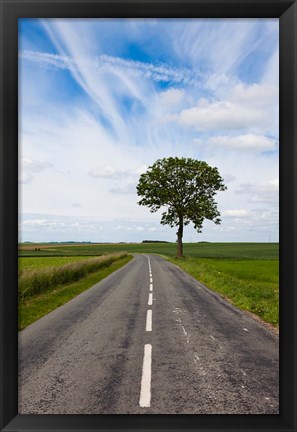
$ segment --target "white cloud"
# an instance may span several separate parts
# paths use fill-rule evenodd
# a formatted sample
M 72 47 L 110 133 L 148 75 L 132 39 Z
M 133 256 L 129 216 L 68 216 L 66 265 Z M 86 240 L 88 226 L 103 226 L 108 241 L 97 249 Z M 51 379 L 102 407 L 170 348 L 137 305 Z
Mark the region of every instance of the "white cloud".
M 119 184 L 114 187 L 109 189 L 110 192 L 114 194 L 119 194 L 119 195 L 123 194 L 127 194 L 136 193 L 136 183 L 134 182 L 129 182 L 125 184 Z
M 277 46 L 270 59 L 266 66 L 264 75 L 262 79 L 262 82 L 277 86 L 279 85 L 279 46 Z
M 228 101 L 210 102 L 204 99 L 201 99 L 196 107 L 183 110 L 177 118 L 178 122 L 183 125 L 193 127 L 200 131 L 244 129 L 257 126 L 261 127 L 267 122 L 266 113 L 253 111 L 244 106 L 239 107 L 235 104 Z
M 206 89 L 210 90 L 213 95 L 220 99 L 224 99 L 230 93 L 230 89 L 234 88 L 236 85 L 240 84 L 240 81 L 238 77 L 231 75 L 222 74 L 218 73 L 211 73 L 206 79 L 204 85 Z
M 41 226 L 47 223 L 47 220 L 43 219 L 33 219 L 31 220 L 26 220 L 22 222 L 24 226 L 25 225 L 31 226 L 29 225 L 36 226 Z
M 34 172 L 39 172 L 48 167 L 52 165 L 48 162 L 40 162 L 39 160 L 35 160 L 28 158 L 23 158 L 22 161 L 22 169 L 26 170 L 26 169 L 31 171 Z
M 22 158 L 21 161 L 21 168 L 20 172 L 19 181 L 21 183 L 29 183 L 34 178 L 34 174 L 39 173 L 48 168 L 52 166 L 52 164 L 46 161 L 41 162 L 41 161 L 34 159 L 26 158 Z
M 19 173 L 19 183 L 25 184 L 29 183 L 33 179 L 33 175 L 30 173 L 23 170 L 20 172 Z
M 89 175 L 92 177 L 99 178 L 106 178 L 115 179 L 125 176 L 125 172 L 121 170 L 118 170 L 110 166 L 106 166 L 108 167 L 100 167 L 94 168 L 89 171 Z
M 223 173 L 222 178 L 223 178 L 225 183 L 230 183 L 235 181 L 236 179 L 236 177 L 234 175 L 230 174 L 226 174 L 228 173 L 224 174 Z
M 170 88 L 170 89 L 160 93 L 160 99 L 161 105 L 162 105 L 166 108 L 170 108 L 175 107 L 175 106 L 180 104 L 180 102 L 184 99 L 185 95 L 184 91 L 179 89 L 174 88 Z
M 250 85 L 239 83 L 232 90 L 229 96 L 229 100 L 234 103 L 240 105 L 245 105 L 251 108 L 253 107 L 256 109 L 260 108 L 260 109 L 268 107 L 269 108 L 272 103 L 276 103 L 278 100 L 278 87 L 274 85 L 266 84 L 254 84 Z
M 242 184 L 239 187 L 236 191 L 236 193 L 241 194 L 246 194 L 250 196 L 249 201 L 255 203 L 263 203 L 275 205 L 278 205 L 279 199 L 279 179 L 275 178 L 267 182 L 259 184 L 252 183 L 248 183 Z
M 25 226 L 41 227 L 52 228 L 60 227 L 64 227 L 65 225 L 65 223 L 63 222 L 59 222 L 51 220 L 45 219 L 32 219 L 28 220 L 25 220 L 21 223 Z
M 237 217 L 246 217 L 250 214 L 249 213 L 247 210 L 237 209 L 239 210 L 233 209 L 235 210 L 227 210 L 223 212 L 224 217 L 225 216 Z
M 228 233 L 233 232 L 237 229 L 233 226 L 228 226 L 224 227 L 220 227 L 220 231 L 224 233 Z
M 137 226 L 135 229 L 135 231 L 141 232 L 145 230 L 145 228 L 141 226 Z
M 230 136 L 215 136 L 209 139 L 207 143 L 214 146 L 220 146 L 238 151 L 243 150 L 260 151 L 264 151 L 273 150 L 277 147 L 277 143 L 275 139 L 267 137 L 262 135 L 250 134 L 244 134 L 246 135 Z
M 129 177 L 128 176 L 133 177 L 138 176 L 142 173 L 146 171 L 146 166 L 142 165 L 142 166 L 136 168 L 126 169 L 122 169 L 111 166 L 101 167 L 96 167 L 91 169 L 88 174 L 92 177 L 98 178 L 115 179 L 121 179 Z
M 278 92 L 277 87 L 264 84 L 263 85 L 257 84 L 249 85 L 237 84 L 229 93 L 227 97 L 223 100 L 209 100 L 205 98 L 200 98 L 196 106 L 182 110 L 178 115 L 173 115 L 168 119 L 175 120 L 183 126 L 192 127 L 200 131 L 231 130 L 246 130 L 254 133 L 259 132 L 263 133 L 276 130 L 278 125 L 277 121 L 278 105 Z

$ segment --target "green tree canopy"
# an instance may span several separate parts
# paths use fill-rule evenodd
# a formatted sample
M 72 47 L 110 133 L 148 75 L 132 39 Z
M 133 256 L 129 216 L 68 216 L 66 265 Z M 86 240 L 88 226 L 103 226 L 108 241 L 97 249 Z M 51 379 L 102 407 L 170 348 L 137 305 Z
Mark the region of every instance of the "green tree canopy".
M 217 191 L 223 191 L 227 189 L 216 167 L 211 167 L 206 162 L 187 158 L 170 157 L 157 160 L 151 167 L 150 165 L 145 174 L 141 174 L 137 187 L 137 195 L 143 198 L 137 204 L 149 207 L 151 212 L 155 212 L 161 208 L 166 208 L 161 217 L 161 225 L 178 226 L 177 237 L 177 256 L 182 258 L 183 252 L 183 246 L 182 242 L 183 234 L 183 227 L 192 222 L 197 231 L 201 232 L 204 219 L 212 220 L 217 224 L 221 223 L 220 215 L 214 197 Z

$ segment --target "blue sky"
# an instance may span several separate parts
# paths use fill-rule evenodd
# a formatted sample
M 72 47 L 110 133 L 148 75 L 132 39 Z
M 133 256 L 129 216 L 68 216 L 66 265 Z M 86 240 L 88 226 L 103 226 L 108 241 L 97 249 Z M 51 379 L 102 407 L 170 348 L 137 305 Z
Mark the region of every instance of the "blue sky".
M 279 28 L 278 19 L 20 19 L 19 24 L 19 125 L 20 241 L 140 241 L 147 239 L 176 241 L 176 230 L 160 225 L 160 213 L 151 214 L 148 209 L 137 205 L 136 185 L 140 174 L 157 159 L 170 156 L 190 157 L 202 160 L 218 168 L 229 190 L 217 194 L 218 206 L 222 216 L 222 225 L 205 222 L 203 231 L 200 235 L 190 226 L 185 228 L 184 241 L 278 241 L 279 135 L 278 110 Z

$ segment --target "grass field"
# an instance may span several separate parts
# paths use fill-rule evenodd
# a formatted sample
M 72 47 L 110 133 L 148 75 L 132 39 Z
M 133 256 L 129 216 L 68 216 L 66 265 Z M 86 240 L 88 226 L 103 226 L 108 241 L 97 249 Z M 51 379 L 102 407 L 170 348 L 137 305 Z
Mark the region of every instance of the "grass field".
M 56 256 L 50 257 L 43 257 L 38 256 L 34 257 L 20 257 L 18 261 L 19 263 L 19 272 L 24 272 L 22 271 L 28 270 L 43 269 L 51 267 L 55 267 L 70 263 L 82 261 L 87 259 L 86 256 L 74 256 L 54 257 Z
M 126 243 L 122 244 L 101 244 L 63 245 L 59 244 L 55 246 L 51 244 L 46 246 L 45 244 L 30 246 L 24 245 L 20 245 L 19 256 L 28 256 L 32 257 L 43 256 L 88 256 L 125 251 L 129 253 L 154 253 L 172 257 L 176 256 L 176 243 L 148 243 L 134 244 Z M 184 243 L 184 255 L 193 257 L 210 258 L 245 259 L 278 259 L 279 248 L 278 243 Z M 35 252 L 35 248 L 41 248 Z
M 251 312 L 255 314 L 265 321 L 278 327 L 279 307 L 278 295 L 279 279 L 279 243 L 184 243 L 184 258 L 176 261 L 176 243 L 145 243 L 139 244 L 122 243 L 118 244 L 41 244 L 19 245 L 19 267 L 20 281 L 26 271 L 33 273 L 51 273 L 62 265 L 67 266 L 76 265 L 98 255 L 104 260 L 106 255 L 122 252 L 126 253 L 153 253 L 163 255 L 210 288 L 220 293 L 236 306 Z M 19 313 L 23 316 L 27 314 L 26 308 L 35 309 L 34 316 L 39 316 L 38 307 L 46 302 L 47 306 L 40 309 L 49 311 L 48 303 L 54 290 L 54 297 L 59 296 L 54 288 L 47 293 L 41 293 L 37 287 L 34 300 L 26 295 L 21 297 L 22 285 L 19 289 L 21 298 L 22 306 Z M 89 279 L 89 287 L 97 281 L 89 276 L 84 276 L 83 280 L 71 284 L 70 292 L 76 292 L 73 286 Z M 63 292 L 66 281 L 59 293 Z M 54 299 L 52 303 L 54 309 L 56 303 Z M 30 322 L 27 318 L 20 322 Z M 126 257 L 120 263 L 126 263 Z

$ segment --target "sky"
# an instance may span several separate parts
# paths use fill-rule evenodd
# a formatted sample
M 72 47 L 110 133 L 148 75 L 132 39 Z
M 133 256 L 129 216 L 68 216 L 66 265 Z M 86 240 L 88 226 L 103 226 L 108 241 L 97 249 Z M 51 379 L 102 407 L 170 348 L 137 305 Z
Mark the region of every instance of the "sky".
M 161 211 L 152 214 L 147 207 L 139 206 L 136 186 L 140 175 L 158 159 L 171 156 L 199 159 L 217 167 L 228 189 L 217 194 L 216 198 L 222 221 L 220 225 L 205 220 L 202 233 L 198 234 L 191 223 L 184 231 L 184 242 L 210 241 L 215 242 L 278 242 L 279 192 L 279 19 L 19 19 L 19 240 L 39 242 L 61 241 L 122 242 L 140 242 L 144 240 L 176 241 L 176 229 L 160 225 Z

